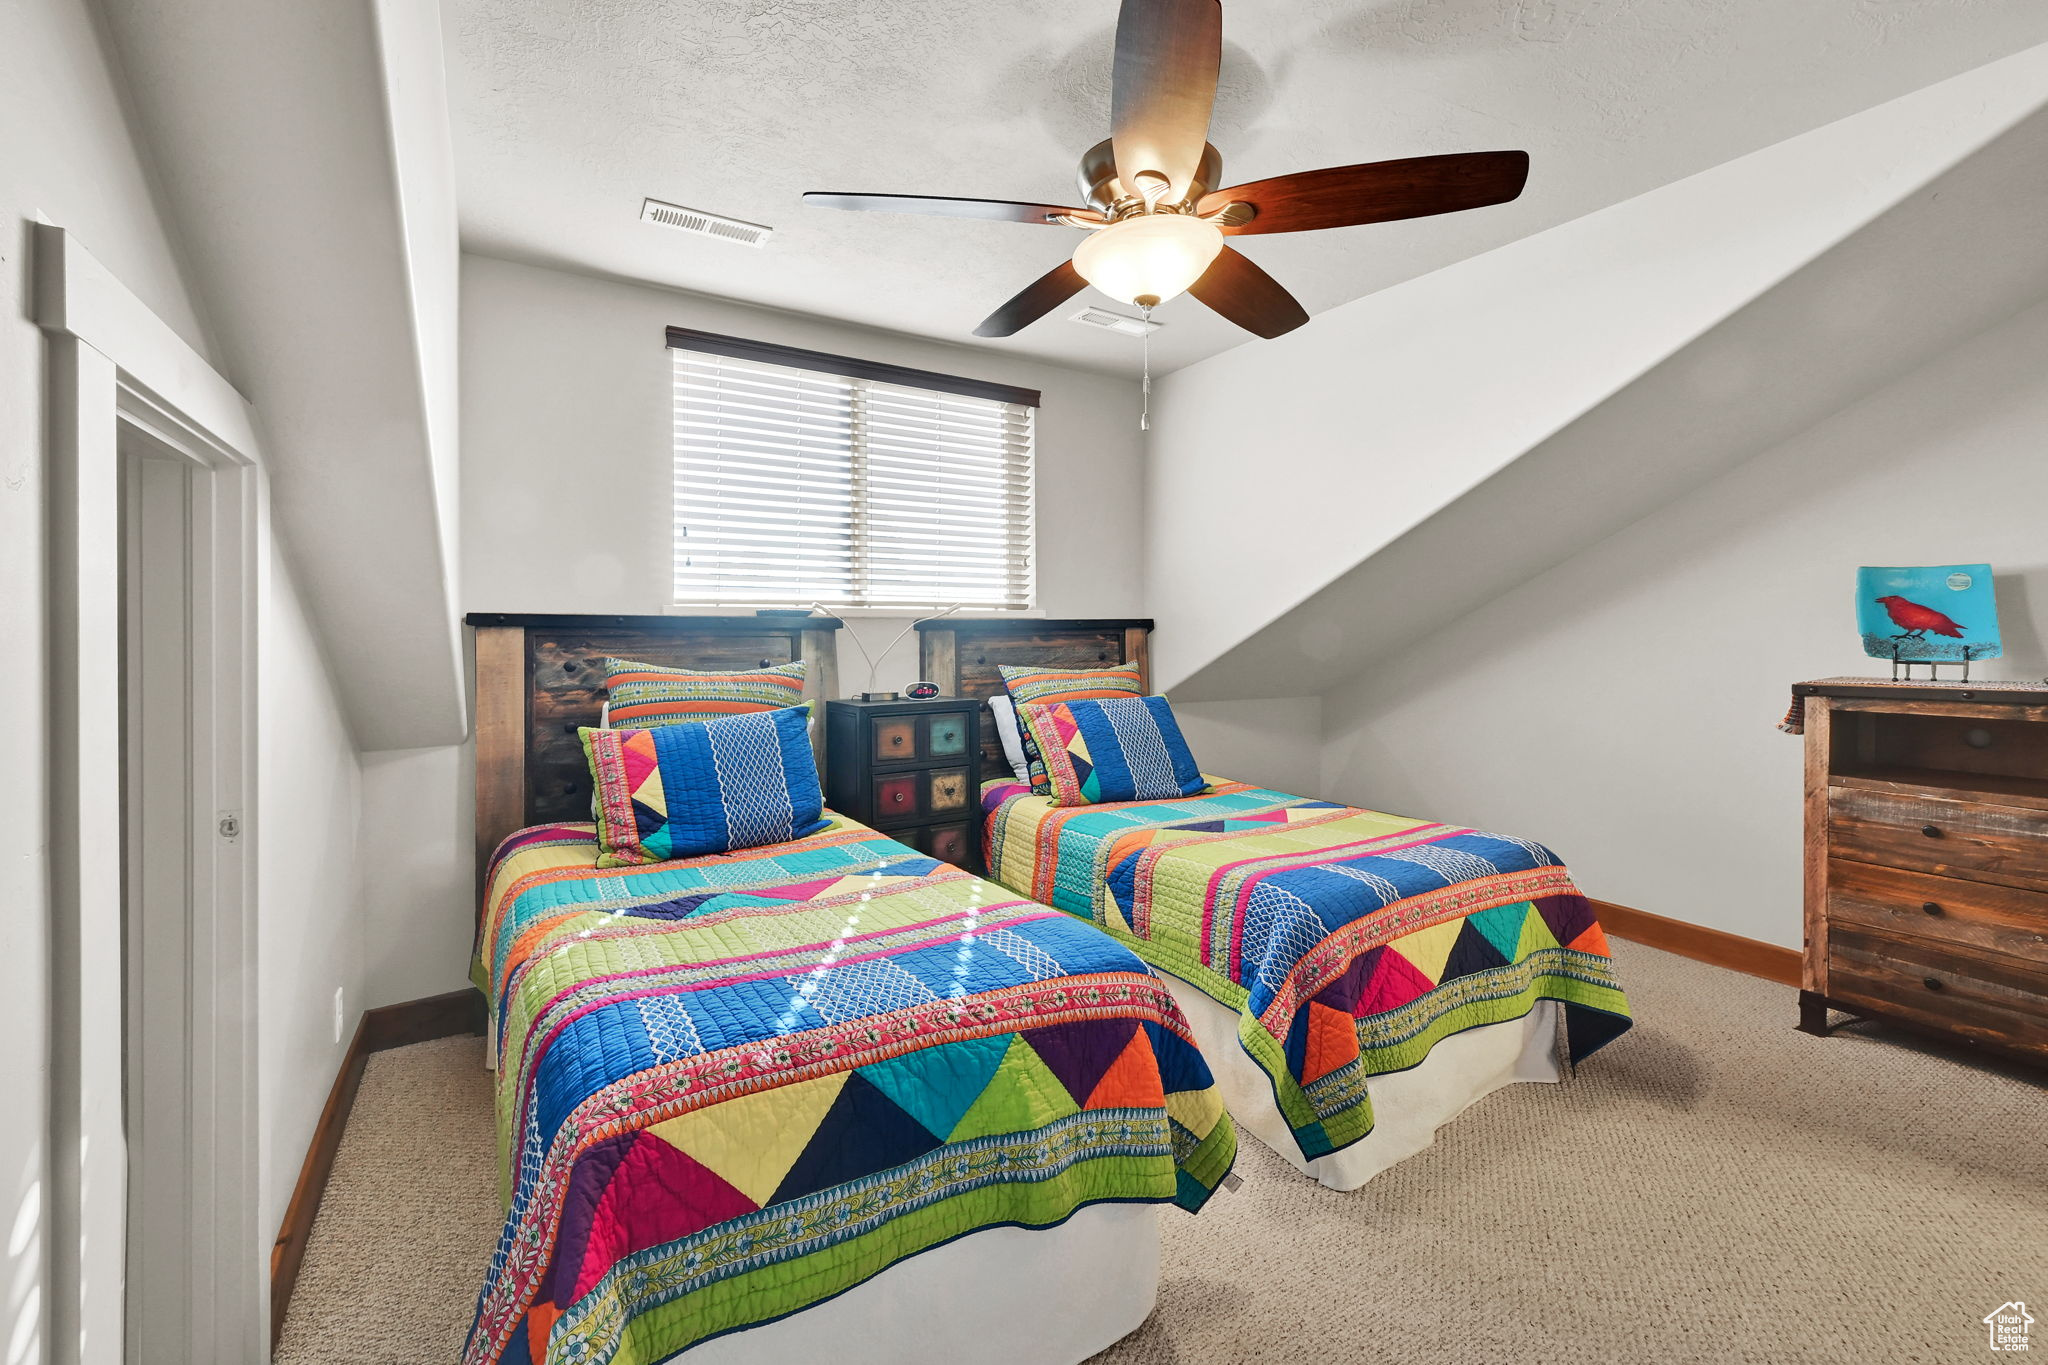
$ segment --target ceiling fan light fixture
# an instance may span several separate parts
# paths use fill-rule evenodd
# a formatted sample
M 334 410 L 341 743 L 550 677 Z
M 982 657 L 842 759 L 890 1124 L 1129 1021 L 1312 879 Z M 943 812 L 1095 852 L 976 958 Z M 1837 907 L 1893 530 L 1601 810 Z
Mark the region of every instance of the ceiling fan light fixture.
M 1090 234 L 1074 252 L 1073 265 L 1080 275 L 1101 292 L 1122 302 L 1155 306 L 1179 295 L 1195 284 L 1224 248 L 1223 232 L 1213 223 L 1182 213 L 1148 213 L 1131 216 Z

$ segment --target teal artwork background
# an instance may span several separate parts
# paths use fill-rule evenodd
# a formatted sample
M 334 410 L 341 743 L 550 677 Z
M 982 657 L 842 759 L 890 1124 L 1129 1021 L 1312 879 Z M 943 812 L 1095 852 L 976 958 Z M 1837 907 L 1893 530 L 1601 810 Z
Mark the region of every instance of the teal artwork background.
M 2002 650 L 1991 567 L 1987 563 L 1939 566 L 1859 568 L 1857 579 L 1857 618 L 1866 654 L 1885 659 L 1957 662 L 2001 657 Z M 1959 637 L 1945 634 L 1943 618 L 1961 633 Z M 1886 604 L 1879 598 L 1898 599 Z

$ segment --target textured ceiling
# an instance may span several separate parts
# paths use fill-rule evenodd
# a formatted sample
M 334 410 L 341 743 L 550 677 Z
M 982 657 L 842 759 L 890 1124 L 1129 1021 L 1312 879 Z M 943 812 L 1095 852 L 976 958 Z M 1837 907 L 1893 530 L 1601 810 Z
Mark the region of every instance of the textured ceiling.
M 806 189 L 928 193 L 1073 202 L 1077 156 L 1106 133 L 1114 0 L 445 0 L 463 233 L 468 248 L 1093 367 L 1135 371 L 1138 343 L 1065 322 L 1066 308 L 1010 339 L 979 342 L 968 333 L 994 306 L 1067 256 L 1079 235 L 1063 228 L 806 209 L 797 198 Z M 2039 0 L 1226 0 L 1222 85 L 1211 133 L 1231 184 L 1325 164 L 1516 146 L 1533 153 L 1530 187 L 1517 203 L 1453 216 L 1240 242 L 1314 313 L 1605 206 L 2048 38 L 2048 5 Z M 1187 298 L 1161 309 L 1154 369 L 1171 369 L 1249 339 Z M 636 219 L 646 195 L 775 226 L 777 235 L 761 250 L 696 239 Z

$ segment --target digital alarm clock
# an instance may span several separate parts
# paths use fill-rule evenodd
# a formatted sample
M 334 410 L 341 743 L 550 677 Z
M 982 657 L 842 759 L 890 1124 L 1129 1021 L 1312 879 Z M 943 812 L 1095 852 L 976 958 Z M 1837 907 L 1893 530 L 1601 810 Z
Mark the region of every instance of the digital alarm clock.
M 936 698 L 940 695 L 940 688 L 934 681 L 920 680 L 908 684 L 904 690 L 905 697 L 914 700 L 928 700 Z

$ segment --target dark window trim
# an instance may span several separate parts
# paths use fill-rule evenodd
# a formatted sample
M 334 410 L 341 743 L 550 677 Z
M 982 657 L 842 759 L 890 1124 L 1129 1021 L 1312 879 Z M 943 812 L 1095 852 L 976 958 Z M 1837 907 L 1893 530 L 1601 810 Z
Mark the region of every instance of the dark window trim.
M 684 612 L 665 615 L 629 615 L 472 612 L 465 615 L 463 623 L 472 627 L 515 627 L 544 630 L 599 631 L 613 627 L 652 633 L 747 634 L 772 633 L 793 629 L 810 630 L 837 630 L 845 624 L 839 617 L 772 609 L 754 614 L 701 615 Z
M 758 341 L 673 326 L 666 328 L 666 344 L 671 348 L 693 350 L 732 358 L 803 369 L 1033 407 L 1041 406 L 1041 391 Z

